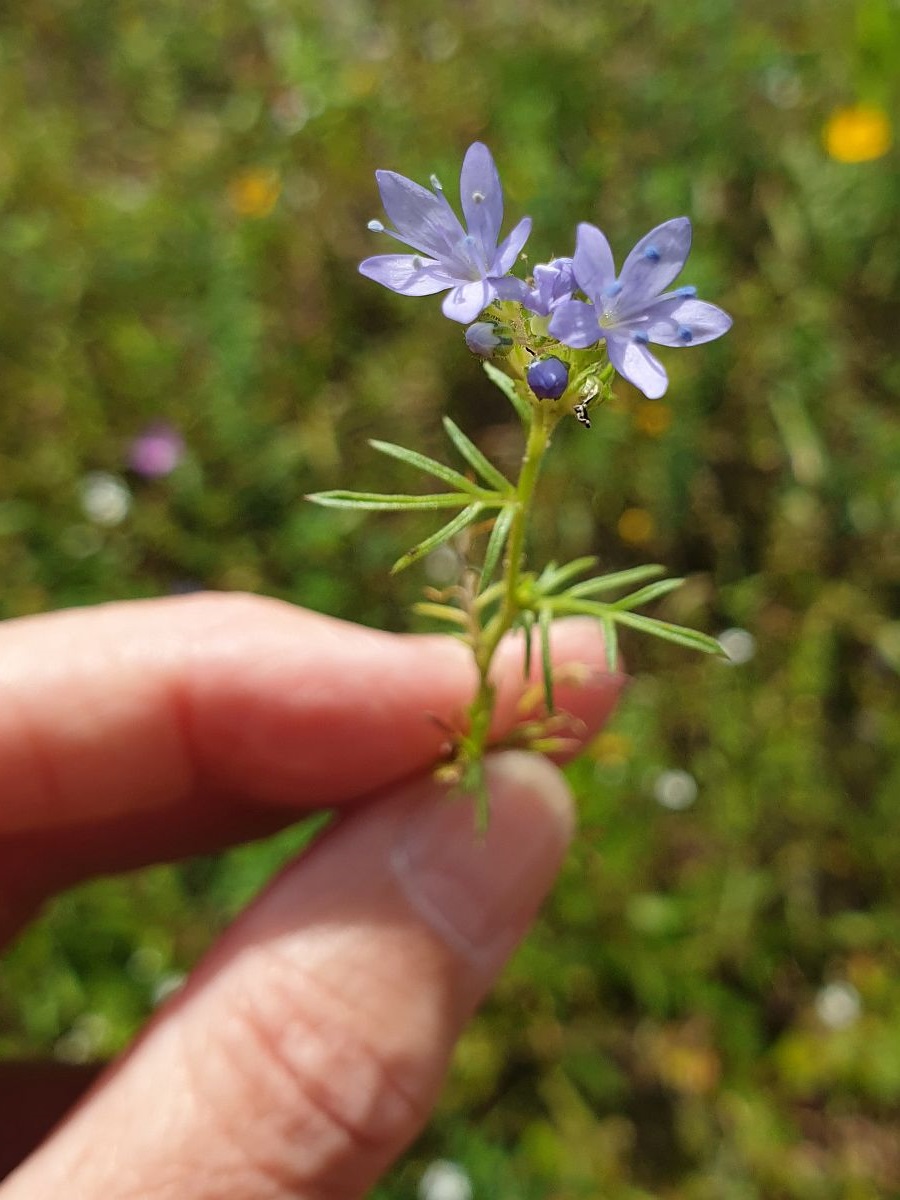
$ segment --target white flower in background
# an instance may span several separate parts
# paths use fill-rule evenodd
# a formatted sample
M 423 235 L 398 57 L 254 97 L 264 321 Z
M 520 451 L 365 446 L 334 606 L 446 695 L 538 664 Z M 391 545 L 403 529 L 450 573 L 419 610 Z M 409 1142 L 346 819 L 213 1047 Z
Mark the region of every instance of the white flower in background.
M 459 1164 L 446 1160 L 434 1160 L 424 1172 L 419 1184 L 418 1193 L 419 1200 L 472 1200 L 473 1192 L 472 1185 L 467 1173 Z
M 671 769 L 663 772 L 654 780 L 653 789 L 654 797 L 661 806 L 673 811 L 681 811 L 690 807 L 698 796 L 698 785 L 693 776 L 684 770 Z
M 729 628 L 722 632 L 717 639 L 732 665 L 742 665 L 748 662 L 756 655 L 756 639 L 749 631 L 739 628 Z
M 122 523 L 130 511 L 132 499 L 129 489 L 121 479 L 107 472 L 97 471 L 85 474 L 80 483 L 80 498 L 82 510 L 88 519 L 98 525 L 106 527 L 113 527 Z
M 844 981 L 835 981 L 824 986 L 818 993 L 815 1000 L 815 1011 L 821 1022 L 831 1030 L 842 1030 L 852 1025 L 859 1019 L 862 1010 L 861 997 L 853 985 Z

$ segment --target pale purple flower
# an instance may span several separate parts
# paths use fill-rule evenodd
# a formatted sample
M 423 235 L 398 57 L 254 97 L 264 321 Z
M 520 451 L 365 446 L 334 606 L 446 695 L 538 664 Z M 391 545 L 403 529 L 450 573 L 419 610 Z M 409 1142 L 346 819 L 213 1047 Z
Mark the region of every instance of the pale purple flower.
M 530 289 L 525 282 L 511 277 L 503 282 L 500 290 L 503 299 L 516 300 L 530 311 L 540 316 L 548 316 L 559 306 L 570 299 L 577 286 L 573 269 L 573 258 L 561 257 L 535 267 L 533 273 L 533 285 Z
M 505 343 L 508 347 L 512 343 L 510 338 L 501 336 L 501 330 L 494 322 L 480 321 L 471 325 L 467 328 L 464 336 L 468 348 L 473 354 L 486 359 L 494 357 L 498 349 Z
M 149 479 L 162 477 L 171 473 L 183 457 L 185 446 L 182 436 L 172 425 L 160 422 L 149 426 L 131 442 L 128 453 L 128 465 L 138 475 Z
M 591 303 L 570 300 L 559 305 L 551 317 L 550 332 L 567 346 L 582 349 L 605 339 L 609 358 L 616 371 L 650 398 L 662 397 L 669 383 L 664 367 L 647 348 L 649 343 L 675 347 L 700 344 L 722 336 L 732 325 L 731 317 L 718 307 L 696 299 L 696 289 L 685 286 L 669 292 L 662 291 L 679 275 L 690 250 L 691 224 L 685 216 L 662 223 L 640 240 L 628 256 L 617 277 L 612 252 L 602 231 L 587 223 L 579 225 L 573 266 L 576 281 Z
M 370 230 L 387 233 L 419 253 L 378 255 L 365 260 L 360 264 L 359 272 L 394 291 L 415 297 L 450 290 L 442 305 L 445 316 L 465 324 L 474 320 L 499 294 L 498 281 L 509 273 L 531 231 L 531 218 L 523 218 L 502 243 L 497 246 L 504 212 L 501 182 L 489 149 L 479 141 L 470 146 L 463 162 L 460 179 L 461 204 L 466 223 L 465 229 L 449 204 L 435 176 L 431 178 L 433 192 L 392 171 L 382 170 L 375 172 L 384 208 L 394 227 L 388 230 L 380 221 L 369 222 Z

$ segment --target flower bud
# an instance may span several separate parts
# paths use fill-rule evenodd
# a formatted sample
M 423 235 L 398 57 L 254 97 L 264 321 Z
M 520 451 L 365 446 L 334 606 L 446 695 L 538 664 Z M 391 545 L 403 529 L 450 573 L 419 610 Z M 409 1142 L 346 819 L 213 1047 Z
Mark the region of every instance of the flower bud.
M 465 334 L 465 341 L 470 351 L 480 357 L 487 359 L 506 357 L 513 344 L 512 331 L 506 326 L 489 321 L 478 321 L 467 328 Z
M 540 399 L 558 399 L 565 391 L 568 384 L 569 367 L 554 355 L 531 363 L 526 372 L 528 384 L 534 394 Z

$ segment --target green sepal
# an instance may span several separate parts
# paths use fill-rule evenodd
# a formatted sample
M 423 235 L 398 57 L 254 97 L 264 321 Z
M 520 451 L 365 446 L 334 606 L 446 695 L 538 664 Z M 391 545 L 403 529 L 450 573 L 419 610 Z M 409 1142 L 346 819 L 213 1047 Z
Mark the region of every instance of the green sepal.
M 490 362 L 484 362 L 482 366 L 489 378 L 507 397 L 526 426 L 531 424 L 532 417 L 532 410 L 530 405 L 519 393 L 514 380 Z
M 478 485 L 456 470 L 438 461 L 416 451 L 391 443 L 370 439 L 369 444 L 378 451 L 437 478 L 472 495 L 480 493 L 482 489 Z
M 480 476 L 492 487 L 501 492 L 513 492 L 513 485 L 486 457 L 478 448 L 449 417 L 445 416 L 443 420 L 444 428 L 459 453 Z
M 392 574 L 398 573 L 422 558 L 434 549 L 460 532 L 477 518 L 484 510 L 484 506 L 478 502 L 470 505 L 430 536 L 415 546 L 394 563 L 391 569 Z
M 349 509 L 353 508 L 369 511 L 432 510 L 460 507 L 471 504 L 472 498 L 471 494 L 448 493 L 436 493 L 420 495 L 353 492 L 345 490 L 333 490 L 318 493 L 308 494 L 306 499 L 322 506 Z

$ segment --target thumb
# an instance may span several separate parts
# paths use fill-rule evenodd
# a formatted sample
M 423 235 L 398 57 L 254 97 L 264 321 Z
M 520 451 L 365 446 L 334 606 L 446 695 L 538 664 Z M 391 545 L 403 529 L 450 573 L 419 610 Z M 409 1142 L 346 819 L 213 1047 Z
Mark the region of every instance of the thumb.
M 452 799 L 430 778 L 417 779 L 345 817 L 311 852 L 285 870 L 223 937 L 179 996 L 173 998 L 128 1056 L 106 1073 L 66 1124 L 0 1188 L 1 1200 L 67 1195 L 82 1200 L 134 1197 L 249 1200 L 360 1196 L 418 1132 L 431 1110 L 456 1038 L 531 922 L 560 865 L 573 825 L 568 789 L 555 767 L 537 756 L 507 752 L 493 757 L 488 770 L 492 822 L 485 839 L 475 835 L 473 804 Z

